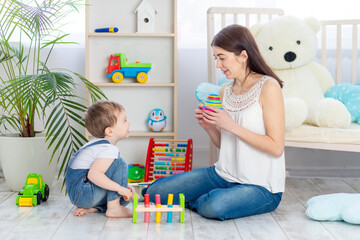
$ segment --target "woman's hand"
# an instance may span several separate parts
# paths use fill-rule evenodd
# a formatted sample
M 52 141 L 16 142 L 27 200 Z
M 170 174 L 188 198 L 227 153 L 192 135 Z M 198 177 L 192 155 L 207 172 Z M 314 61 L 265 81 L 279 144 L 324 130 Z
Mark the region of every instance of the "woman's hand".
M 231 132 L 230 130 L 234 128 L 234 123 L 235 123 L 229 113 L 225 110 L 221 109 L 211 106 L 206 106 L 207 110 L 202 111 L 203 113 L 203 121 L 211 125 L 215 125 L 224 130 Z
M 207 132 L 215 146 L 220 147 L 220 132 L 216 127 L 213 122 L 208 121 L 205 117 L 204 112 L 208 112 L 208 110 L 204 110 L 203 108 L 203 104 L 199 104 L 197 109 L 195 111 L 195 117 L 198 121 L 199 125 L 204 128 L 205 131 Z
M 197 109 L 195 111 L 195 117 L 198 121 L 199 125 L 205 129 L 205 130 L 210 128 L 211 126 L 211 124 L 206 122 L 204 119 L 203 112 L 203 104 L 199 104 Z

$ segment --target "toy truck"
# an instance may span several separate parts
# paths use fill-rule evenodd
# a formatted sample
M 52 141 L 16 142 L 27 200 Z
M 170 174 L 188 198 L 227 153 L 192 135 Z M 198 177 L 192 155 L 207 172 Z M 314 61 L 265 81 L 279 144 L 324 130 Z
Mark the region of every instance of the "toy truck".
M 126 57 L 124 53 L 114 53 L 116 54 L 110 56 L 109 64 L 107 69 L 106 71 L 107 77 L 112 79 L 114 83 L 119 83 L 122 81 L 124 77 L 136 77 L 137 81 L 140 83 L 144 83 L 148 80 L 148 76 L 147 74 L 149 70 L 150 72 L 151 67 L 151 63 L 142 63 L 138 62 L 134 63 L 128 63 Z
M 27 177 L 26 182 L 23 188 L 19 193 L 16 199 L 16 205 L 17 205 L 21 207 L 27 206 L 32 207 L 30 206 L 35 206 L 48 199 L 50 190 L 49 191 L 49 186 L 44 182 L 41 174 L 34 173 L 30 173 Z

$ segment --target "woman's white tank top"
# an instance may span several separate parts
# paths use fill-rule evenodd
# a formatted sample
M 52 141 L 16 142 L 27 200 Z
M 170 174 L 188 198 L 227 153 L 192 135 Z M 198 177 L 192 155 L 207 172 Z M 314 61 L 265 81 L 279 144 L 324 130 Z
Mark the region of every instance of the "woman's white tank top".
M 273 193 L 284 192 L 285 188 L 285 163 L 284 152 L 280 158 L 276 158 L 269 154 L 259 151 L 246 143 L 234 135 L 224 130 L 221 130 L 221 144 L 219 158 L 215 165 L 216 172 L 224 179 L 230 182 L 235 182 L 245 184 L 252 184 L 261 186 Z M 256 133 L 265 135 L 266 133 L 263 116 L 263 112 L 259 102 L 259 98 L 263 85 L 271 77 L 267 76 L 263 76 L 249 91 L 242 95 L 234 95 L 232 91 L 233 81 L 225 85 L 222 103 L 223 108 L 230 113 L 233 120 L 244 128 Z

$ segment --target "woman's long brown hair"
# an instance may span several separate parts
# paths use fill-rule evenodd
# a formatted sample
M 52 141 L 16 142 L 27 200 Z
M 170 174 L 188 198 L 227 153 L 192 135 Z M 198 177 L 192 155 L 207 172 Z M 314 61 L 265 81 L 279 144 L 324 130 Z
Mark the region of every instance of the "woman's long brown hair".
M 269 76 L 277 80 L 281 88 L 283 87 L 283 83 L 280 79 L 271 69 L 266 63 L 261 55 L 258 47 L 254 38 L 249 29 L 240 25 L 234 24 L 222 29 L 219 33 L 215 35 L 212 41 L 211 46 L 216 46 L 221 48 L 229 52 L 233 52 L 238 57 L 243 50 L 247 51 L 248 58 L 247 65 L 248 75 L 252 71 L 261 74 Z

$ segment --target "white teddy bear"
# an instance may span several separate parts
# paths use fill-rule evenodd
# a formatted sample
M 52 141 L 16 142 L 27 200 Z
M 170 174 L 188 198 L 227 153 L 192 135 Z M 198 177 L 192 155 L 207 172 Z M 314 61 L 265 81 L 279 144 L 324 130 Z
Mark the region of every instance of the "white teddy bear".
M 291 16 L 284 16 L 273 19 L 266 24 L 256 24 L 250 28 L 256 40 L 262 55 L 269 66 L 280 78 L 284 83 L 283 92 L 285 107 L 285 124 L 287 130 L 298 126 L 304 123 L 322 127 L 346 128 L 350 126 L 351 122 L 351 117 L 345 106 L 340 101 L 330 98 L 325 98 L 324 95 L 329 88 L 335 84 L 327 69 L 313 60 L 317 50 L 317 41 L 316 34 L 320 28 L 320 22 L 314 18 L 308 18 L 303 21 Z

